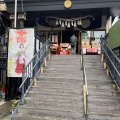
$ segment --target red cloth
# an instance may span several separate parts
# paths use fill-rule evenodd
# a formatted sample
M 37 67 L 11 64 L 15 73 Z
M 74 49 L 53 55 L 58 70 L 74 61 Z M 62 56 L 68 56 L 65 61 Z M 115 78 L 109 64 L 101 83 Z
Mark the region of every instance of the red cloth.
M 25 66 L 25 59 L 23 58 L 24 63 L 22 65 L 19 61 L 19 60 L 18 58 L 16 67 L 15 72 L 19 74 L 20 73 L 22 73 L 23 66 Z

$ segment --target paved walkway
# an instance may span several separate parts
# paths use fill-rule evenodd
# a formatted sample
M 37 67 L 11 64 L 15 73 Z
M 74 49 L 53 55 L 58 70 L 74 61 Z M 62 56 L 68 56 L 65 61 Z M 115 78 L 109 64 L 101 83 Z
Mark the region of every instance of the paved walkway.
M 12 102 L 10 101 L 4 101 L 1 97 L 0 99 L 0 120 L 9 120 L 10 118 L 10 110 L 12 106 Z

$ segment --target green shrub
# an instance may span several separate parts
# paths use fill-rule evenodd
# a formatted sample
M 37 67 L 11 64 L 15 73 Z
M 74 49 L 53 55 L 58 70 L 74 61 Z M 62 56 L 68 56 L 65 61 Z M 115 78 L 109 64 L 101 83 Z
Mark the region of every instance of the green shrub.
M 120 20 L 118 20 L 117 23 L 112 26 L 109 32 L 108 43 L 108 44 L 112 50 L 113 49 L 116 48 L 120 46 Z

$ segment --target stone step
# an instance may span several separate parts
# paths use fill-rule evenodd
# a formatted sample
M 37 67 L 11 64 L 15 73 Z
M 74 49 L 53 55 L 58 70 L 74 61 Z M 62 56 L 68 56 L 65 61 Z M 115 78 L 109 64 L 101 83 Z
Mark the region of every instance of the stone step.
M 23 114 L 28 114 L 40 116 L 42 115 L 46 116 L 61 117 L 68 117 L 68 116 L 73 118 L 76 119 L 80 119 L 78 118 L 82 119 L 80 118 L 84 117 L 84 113 L 82 112 L 77 111 L 79 112 L 70 111 L 72 110 L 70 109 L 67 111 L 65 111 L 57 109 L 52 110 L 50 109 L 51 110 L 47 109 L 35 109 L 31 107 L 27 107 L 21 106 L 18 108 L 18 112 L 25 113 Z
M 104 71 L 106 70 L 102 67 L 100 66 L 96 68 L 98 69 L 94 68 L 91 68 L 91 66 L 86 66 L 85 69 L 89 71 L 93 71 L 93 72 L 97 70 L 98 71 Z
M 84 60 L 85 64 L 90 65 L 94 65 L 94 66 L 98 65 L 102 65 L 104 63 L 100 62 L 100 60 L 95 60 L 87 61 L 89 60 Z
M 34 93 L 40 92 L 39 93 L 39 94 L 43 93 L 42 94 L 46 93 L 44 94 L 49 93 L 47 94 L 51 93 L 56 94 L 54 93 L 63 94 L 77 94 L 75 95 L 79 94 L 77 95 L 82 94 L 82 90 L 81 89 L 83 88 L 79 89 L 81 88 L 77 89 L 67 89 L 63 88 L 64 89 L 51 88 L 47 88 L 43 89 L 40 87 L 32 87 L 30 91 L 34 91 Z M 67 88 L 67 86 L 65 87 Z
M 95 106 L 93 107 L 98 106 L 105 106 L 103 107 L 107 106 L 108 107 L 109 106 L 113 108 L 119 107 L 120 109 L 120 105 L 118 104 L 120 104 L 119 100 L 115 100 L 103 99 L 103 101 L 101 100 L 97 100 L 99 101 L 91 99 L 90 101 L 90 97 L 88 101 L 88 106 L 91 110 L 93 108 L 90 106 Z
M 111 106 L 109 103 L 109 105 L 97 104 L 88 104 L 88 111 L 94 111 L 98 110 L 96 111 L 101 110 L 102 111 L 103 110 L 109 112 L 107 111 L 111 112 L 109 111 L 113 111 L 115 112 L 113 113 L 118 112 L 120 113 L 120 106 L 114 105 L 115 106 Z
M 47 75 L 47 77 L 44 73 L 44 75 L 40 74 L 37 76 L 37 79 L 44 79 L 42 78 L 46 79 L 50 79 L 48 78 L 53 79 L 51 78 L 60 79 L 70 79 L 74 80 L 72 79 L 76 80 L 80 80 L 82 76 L 80 75 L 74 75 L 74 76 L 69 74 L 69 75 L 64 76 L 66 75 L 59 75 L 53 76 L 55 75 Z
M 81 57 L 80 55 L 75 55 L 77 56 L 73 55 L 75 56 L 71 55 L 51 55 L 51 59 L 59 59 L 57 58 L 62 59 L 70 59 L 68 58 L 74 59 L 72 58 L 76 59 L 75 58 L 77 59 Z
M 107 85 L 111 86 L 112 82 L 113 81 L 108 79 L 107 81 L 106 79 L 102 80 L 94 78 L 87 78 L 87 81 L 88 85 L 94 85 L 92 86 L 100 84 L 101 85 Z
M 54 73 L 44 73 L 37 75 L 40 76 L 67 76 L 65 75 L 70 76 L 79 76 L 79 77 L 83 76 L 83 72 L 81 71 L 78 73 L 71 73 L 67 72 L 69 73 L 63 72 L 65 73 L 60 73 L 59 72 L 57 73 L 52 74 Z
M 120 98 L 115 96 L 116 97 L 108 96 L 88 96 L 88 104 L 92 104 L 93 103 L 96 107 L 96 104 L 100 105 L 98 104 L 109 105 L 115 105 L 120 103 Z
M 109 111 L 105 111 L 101 110 L 103 111 L 95 111 L 89 112 L 86 120 L 119 120 L 120 116 L 119 114 L 114 114 L 114 110 L 111 114 L 111 110 L 109 113 Z
M 63 80 L 60 78 L 57 79 L 55 78 L 50 77 L 52 78 L 46 78 L 46 79 L 42 77 L 43 78 L 37 78 L 37 83 L 38 85 L 36 86 L 41 85 L 41 83 L 44 85 L 48 84 L 49 85 L 50 84 L 55 85 L 53 84 L 57 85 L 55 84 L 64 85 L 73 85 L 71 84 L 76 85 L 79 84 L 77 85 L 82 85 L 83 83 L 83 79 L 82 78 L 80 79 L 71 79 L 67 80 L 69 79 Z M 59 80 L 58 81 L 58 79 L 59 79 Z M 60 81 L 60 79 L 61 79 L 61 80 Z
M 45 96 L 49 95 L 50 96 L 59 96 L 57 95 L 62 96 L 69 96 L 70 98 L 73 97 L 78 97 L 82 95 L 80 94 L 75 94 L 61 93 L 57 94 L 59 93 L 52 93 L 48 92 L 50 93 L 45 92 L 39 93 L 39 90 L 38 92 L 30 91 L 29 91 L 27 96 L 30 97 L 36 97 L 45 95 Z
M 77 79 L 66 79 L 62 78 L 64 79 L 58 78 L 50 78 L 46 79 L 43 77 L 39 78 L 41 79 L 37 79 L 37 82 L 44 82 L 42 83 L 48 82 L 49 85 L 49 82 L 55 83 L 59 83 L 58 84 L 60 83 L 71 84 L 78 84 L 78 83 L 82 84 L 83 78 Z
M 80 117 L 76 119 L 74 117 L 69 117 L 69 116 L 66 117 L 65 116 L 62 117 L 62 116 L 58 116 L 58 117 L 57 116 L 50 116 L 50 115 L 48 116 L 48 115 L 45 115 L 43 114 L 43 115 L 37 115 L 35 114 L 35 115 L 32 114 L 32 115 L 31 114 L 17 113 L 17 115 L 16 116 L 14 116 L 14 118 L 12 120 L 86 120 L 84 118 L 81 117 L 81 118 Z M 83 116 L 85 116 L 83 115 Z M 82 114 L 82 113 L 81 114 Z M 82 115 L 81 115 L 82 116 Z
M 92 115 L 96 114 L 102 116 L 102 115 L 105 116 L 103 115 L 108 116 L 114 116 L 118 117 L 119 116 L 120 118 L 120 111 L 114 110 L 108 110 L 110 109 L 106 110 L 102 109 L 96 110 L 98 109 L 94 110 L 95 109 L 88 111 L 88 114 L 94 114 Z M 118 118 L 117 120 L 119 120 Z
M 22 114 L 18 113 L 17 115 L 19 116 L 13 116 L 15 117 L 11 120 L 85 120 L 87 119 L 83 118 L 82 117 L 77 119 L 73 117 L 68 117 L 70 116 L 66 117 L 61 117 L 63 116 L 59 117 L 53 116 L 41 115 L 37 116 L 39 115 L 33 115 L 29 114 L 25 115 L 27 114 Z
M 84 55 L 84 58 L 88 59 L 86 58 L 92 59 L 96 59 L 101 58 L 101 55 Z
M 59 80 L 59 79 L 63 80 L 61 79 L 65 80 L 63 79 L 69 80 L 67 79 L 71 80 L 77 81 L 76 80 L 80 81 L 78 80 L 83 81 L 83 77 L 81 75 L 80 79 L 79 77 L 75 78 L 77 77 L 72 78 L 74 77 L 71 78 L 66 76 L 66 77 L 53 76 L 49 77 L 41 76 L 40 75 L 35 78 L 38 80 L 39 82 L 39 80 L 43 81 L 47 81 L 48 79 L 48 81 L 52 79 L 55 80 L 53 79 Z
M 82 86 L 82 82 L 83 84 L 82 80 L 78 82 L 73 82 L 69 83 L 64 81 L 64 82 L 59 81 L 61 82 L 57 81 L 51 81 L 47 80 L 49 81 L 46 80 L 44 81 L 37 81 L 37 86 L 35 87 L 44 88 L 48 88 L 46 87 L 51 88 L 58 88 L 71 89 L 76 89 L 74 90 L 81 88 Z
M 94 64 L 94 65 L 98 64 L 102 64 L 103 63 L 99 60 L 101 59 L 90 59 L 88 60 L 84 58 L 84 62 L 87 64 Z
M 82 67 L 76 67 L 76 66 L 72 68 L 66 67 L 62 68 L 64 67 L 58 67 L 60 66 L 52 67 L 48 66 L 44 68 L 44 70 L 48 70 L 49 71 L 53 70 L 57 71 L 55 70 L 66 71 L 70 71 L 74 72 L 78 71 L 82 71 L 81 68 Z
M 113 96 L 89 96 L 89 98 L 93 98 L 93 102 L 96 98 L 96 100 L 101 99 L 99 100 L 104 99 L 111 99 L 112 101 L 112 98 L 115 102 L 115 100 L 119 100 L 120 98 L 120 93 L 115 91 L 113 91 L 113 95 L 115 94 L 116 96 L 113 97 Z
M 52 84 L 53 88 L 55 83 L 55 86 L 59 87 L 57 86 L 61 87 L 61 83 L 63 86 L 64 84 L 67 85 L 77 84 L 81 86 L 82 84 L 83 86 L 83 78 L 73 79 L 64 79 L 52 77 L 51 78 L 47 78 L 41 77 L 43 78 L 37 78 L 37 86 L 41 85 L 42 88 L 42 85 L 45 86 L 49 85 L 48 86 L 50 85 L 51 86 Z M 112 85 L 112 80 L 100 80 L 93 78 L 95 79 L 89 79 L 91 78 L 87 79 L 88 87 L 93 85 L 94 83 L 94 86 L 98 86 L 98 85 L 102 86 L 107 85 L 110 87 L 112 86 L 111 83 Z
M 41 94 L 42 95 L 54 95 L 67 96 L 73 96 L 73 97 L 76 96 L 82 95 L 82 94 L 81 90 L 79 93 L 70 92 L 52 92 L 48 91 L 50 92 L 46 91 L 30 91 L 27 93 L 31 95 L 32 98 L 32 96 L 36 96 Z M 74 93 L 74 95 L 72 94 Z
M 50 62 L 55 63 L 53 62 L 60 63 L 58 62 L 64 63 L 69 62 L 67 64 L 71 62 L 75 64 L 76 61 L 78 63 L 82 62 L 80 60 L 80 58 L 61 58 L 63 59 L 59 58 L 61 59 L 57 58 L 53 58 L 47 61 L 49 64 Z M 74 62 L 74 61 L 75 61 L 75 62 Z
M 87 118 L 85 118 L 84 114 L 80 113 L 81 116 L 76 118 L 77 117 L 72 116 L 74 117 L 64 116 L 66 115 L 62 116 L 58 116 L 58 117 L 53 115 L 49 115 L 43 114 L 44 115 L 38 114 L 31 114 L 19 113 L 18 112 L 16 116 L 14 116 L 12 120 L 119 120 L 120 116 L 120 114 L 106 113 L 106 110 L 104 113 L 104 111 L 101 113 L 102 112 L 96 113 L 96 111 L 92 112 L 90 112 L 87 116 Z
M 51 101 L 43 101 L 29 100 L 25 100 L 25 105 L 21 107 L 32 108 L 42 110 L 42 109 L 51 110 L 65 111 L 78 112 L 83 112 L 83 102 L 78 101 L 68 102 L 61 102 L 55 101 L 57 102 Z
M 51 55 L 51 59 L 56 59 L 54 58 L 59 59 L 63 59 L 72 58 L 70 59 L 75 58 L 77 59 L 80 58 L 80 55 Z
M 93 69 L 103 69 L 103 66 L 97 65 L 99 66 L 92 66 L 85 64 L 85 68 L 90 70 Z
M 35 86 L 32 86 L 31 90 L 42 90 L 47 89 L 45 90 L 54 89 L 52 90 L 58 89 L 55 91 L 59 90 L 64 89 L 62 90 L 71 91 L 76 91 L 80 90 L 80 92 L 83 86 L 83 83 L 76 83 L 78 84 L 71 82 L 73 83 L 66 83 L 68 82 L 64 83 L 66 82 L 60 83 L 62 82 L 56 82 L 52 84 L 52 82 L 48 82 L 50 81 L 46 82 L 37 82 L 37 86 L 33 87 Z M 107 84 L 106 87 L 103 83 L 103 85 L 94 84 L 94 87 L 93 84 L 88 84 L 88 90 L 97 91 L 95 90 L 99 91 L 100 90 L 105 91 L 103 90 L 107 91 L 105 90 L 111 91 L 112 90 L 112 86 L 110 85 L 108 86 Z
M 91 90 L 106 90 L 104 91 L 109 90 L 107 91 L 111 90 L 112 90 L 112 85 L 110 84 L 105 84 L 103 83 L 102 85 L 98 83 L 99 84 L 94 84 L 94 86 L 91 84 L 88 85 L 88 89 Z
M 94 75 L 93 72 L 88 71 L 90 72 L 86 71 L 86 76 L 101 76 L 105 77 L 103 76 L 107 77 L 106 72 L 97 72 L 99 71 L 94 72 Z
M 47 61 L 47 64 L 50 65 L 71 65 L 69 64 L 73 65 L 80 64 L 80 60 L 68 60 L 70 61 L 65 60 L 61 61 L 57 60 L 59 61 L 55 60 L 51 60 L 53 61 Z
M 96 60 L 92 59 L 86 60 L 88 59 L 84 59 L 84 63 L 90 65 L 100 65 L 101 66 L 103 64 L 100 59 Z
M 33 97 L 35 98 L 27 97 L 26 96 L 25 101 L 32 101 L 30 100 L 35 101 L 48 102 L 56 102 L 56 101 L 60 103 L 72 103 L 70 104 L 77 103 L 81 103 L 82 105 L 83 101 L 83 96 L 75 97 L 59 96 L 52 96 L 46 95 L 48 96 L 44 95 L 41 95 L 41 97 L 35 97 L 37 98 Z
M 109 76 L 96 74 L 86 74 L 86 76 L 88 80 L 93 80 L 91 79 L 96 80 L 94 79 L 99 80 L 111 80 L 112 81 L 111 77 Z
M 29 93 L 25 99 L 29 98 L 27 99 L 31 99 L 35 100 L 33 99 L 40 101 L 38 100 L 42 101 L 49 100 L 53 100 L 60 101 L 58 100 L 63 101 L 80 101 L 80 99 L 82 103 L 83 99 L 83 95 L 75 96 L 65 95 L 67 96 L 63 95 L 60 96 L 55 94 L 48 95 L 50 94 L 38 94 L 40 95 L 36 97 L 35 95 L 31 93 L 30 95 Z M 32 98 L 32 96 L 33 96 L 33 97 Z
M 48 60 L 50 61 L 54 61 L 54 60 L 59 61 L 63 60 L 61 61 L 65 61 L 70 60 L 68 61 L 76 60 L 80 60 L 80 56 L 78 57 L 73 57 L 67 56 L 69 57 L 63 56 L 65 57 L 50 57 L 52 58 Z
M 89 73 L 93 72 L 91 73 L 98 72 L 103 73 L 107 71 L 103 68 L 99 68 L 101 69 L 97 68 L 99 69 L 89 67 L 85 67 L 85 69 L 88 73 L 91 72 Z
M 62 73 L 67 74 L 69 74 L 67 73 L 72 74 L 80 74 L 81 72 L 81 70 L 80 69 L 72 71 L 70 70 L 72 69 L 63 69 L 55 68 L 57 69 L 52 70 L 54 69 L 44 69 L 44 73 L 53 73 L 51 74 L 61 73 L 64 74 Z
M 77 68 L 77 70 L 80 69 L 81 69 L 81 65 L 80 64 L 74 65 L 68 64 L 70 65 L 56 65 L 52 64 L 54 65 L 47 65 L 46 68 L 52 68 L 50 67 L 54 68 L 58 68 L 61 69 L 68 68 L 72 70 L 72 69 L 76 70 Z
M 92 66 L 85 64 L 85 68 L 90 70 L 93 69 L 97 69 L 95 70 L 99 69 L 103 69 L 103 66 L 101 65 L 95 65 L 97 66 L 91 65 Z
M 100 90 L 90 90 L 89 88 L 89 96 L 111 96 L 112 97 L 117 96 L 116 92 L 114 92 L 111 90 L 112 91 L 108 90 L 110 91 Z
M 99 77 L 101 76 L 96 77 L 97 75 L 96 76 L 90 75 L 91 76 L 86 75 L 88 83 L 90 80 L 90 82 L 93 81 L 101 82 L 99 81 L 109 82 L 113 82 L 113 81 L 110 77 L 106 76 Z

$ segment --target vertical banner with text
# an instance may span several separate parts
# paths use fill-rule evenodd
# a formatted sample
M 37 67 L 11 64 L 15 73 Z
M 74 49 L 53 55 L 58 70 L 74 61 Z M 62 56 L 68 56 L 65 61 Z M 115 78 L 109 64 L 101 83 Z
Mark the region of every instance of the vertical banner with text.
M 7 74 L 8 72 L 7 76 L 10 77 L 22 77 L 22 72 L 23 66 L 26 66 L 27 64 L 32 58 L 34 54 L 34 39 L 35 41 L 34 34 L 34 29 L 32 28 L 29 28 L 25 29 L 10 29 L 9 32 L 9 38 L 8 55 L 8 69 Z

